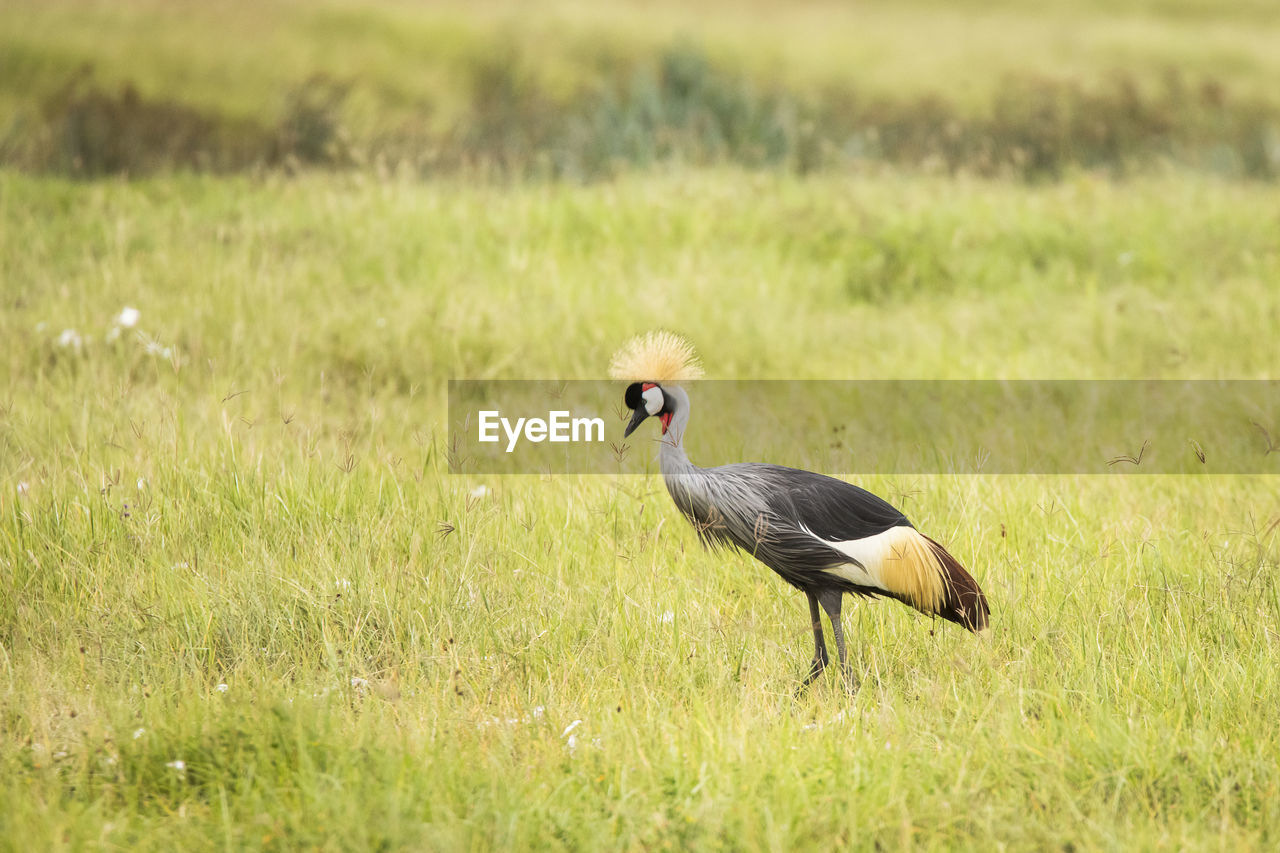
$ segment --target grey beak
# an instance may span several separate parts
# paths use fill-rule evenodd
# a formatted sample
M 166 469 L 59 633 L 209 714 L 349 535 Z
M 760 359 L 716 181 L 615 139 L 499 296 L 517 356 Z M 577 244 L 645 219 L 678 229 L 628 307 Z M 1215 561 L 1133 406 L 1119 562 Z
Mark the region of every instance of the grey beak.
M 628 438 L 649 415 L 643 406 L 642 407 L 633 410 L 633 416 L 624 432 L 624 438 Z

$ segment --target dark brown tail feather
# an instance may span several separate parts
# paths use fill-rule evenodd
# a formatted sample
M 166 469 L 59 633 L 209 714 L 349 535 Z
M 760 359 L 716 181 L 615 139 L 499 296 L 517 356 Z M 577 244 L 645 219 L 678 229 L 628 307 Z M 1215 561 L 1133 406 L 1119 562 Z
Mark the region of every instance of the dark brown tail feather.
M 989 624 L 989 607 L 985 596 L 975 580 L 956 559 L 937 542 L 925 536 L 943 568 L 945 576 L 946 595 L 939 616 L 960 625 L 973 632 L 985 630 Z

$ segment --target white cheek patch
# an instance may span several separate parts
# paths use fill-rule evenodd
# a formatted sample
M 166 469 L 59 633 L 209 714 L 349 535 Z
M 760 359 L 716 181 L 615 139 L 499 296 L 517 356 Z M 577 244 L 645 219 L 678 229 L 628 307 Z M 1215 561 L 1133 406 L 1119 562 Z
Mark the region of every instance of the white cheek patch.
M 662 410 L 665 401 L 661 389 L 656 387 L 643 391 L 642 396 L 647 414 L 651 416 L 656 415 Z

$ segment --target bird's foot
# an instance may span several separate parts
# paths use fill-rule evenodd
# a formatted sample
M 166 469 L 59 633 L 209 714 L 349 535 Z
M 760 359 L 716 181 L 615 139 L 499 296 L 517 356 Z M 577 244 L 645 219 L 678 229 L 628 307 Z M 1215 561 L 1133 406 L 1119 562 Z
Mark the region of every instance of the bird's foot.
M 828 662 L 822 658 L 816 658 L 811 661 L 811 665 L 807 675 L 801 684 L 801 688 L 807 687 L 815 681 L 823 672 Z

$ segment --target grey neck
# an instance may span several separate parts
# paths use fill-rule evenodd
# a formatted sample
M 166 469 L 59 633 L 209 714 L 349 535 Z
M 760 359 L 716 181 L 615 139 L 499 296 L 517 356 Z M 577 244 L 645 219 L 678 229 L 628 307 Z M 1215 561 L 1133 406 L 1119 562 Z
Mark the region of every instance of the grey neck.
M 675 402 L 675 410 L 669 427 L 666 433 L 660 437 L 659 466 L 664 477 L 681 474 L 692 473 L 698 470 L 687 457 L 684 446 L 684 439 L 690 416 L 690 408 L 689 397 L 683 388 L 677 385 L 663 387 L 665 394 Z

